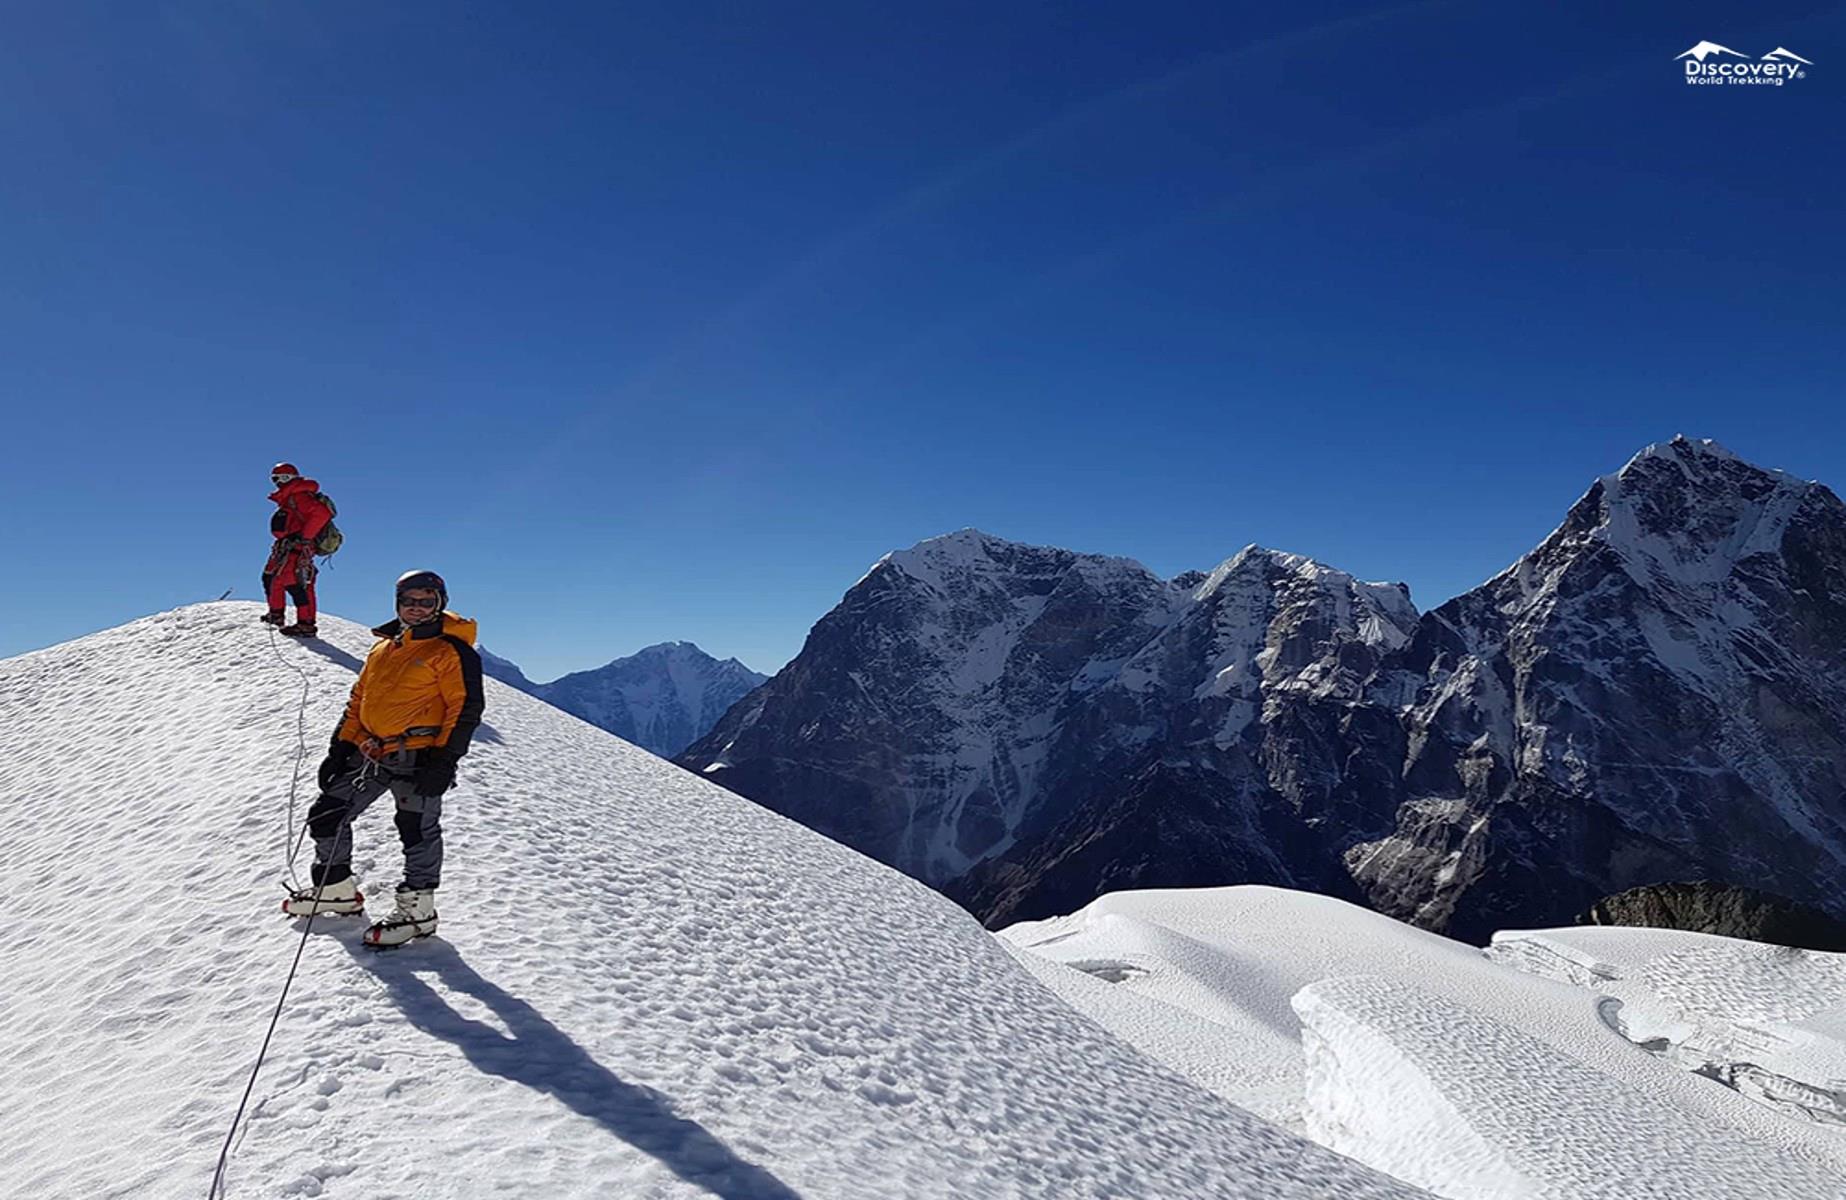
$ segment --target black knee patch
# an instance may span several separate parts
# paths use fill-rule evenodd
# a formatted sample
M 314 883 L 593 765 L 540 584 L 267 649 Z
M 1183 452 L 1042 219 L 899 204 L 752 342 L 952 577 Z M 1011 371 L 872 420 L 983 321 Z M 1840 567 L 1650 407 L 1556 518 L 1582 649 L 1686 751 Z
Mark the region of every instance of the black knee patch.
M 309 809 L 308 824 L 310 834 L 318 840 L 335 836 L 347 814 L 347 804 L 333 797 L 324 795 Z
M 292 584 L 287 587 L 287 593 L 298 607 L 306 605 L 308 601 L 308 595 L 307 588 L 300 584 Z
M 396 813 L 394 820 L 404 846 L 409 847 L 421 844 L 424 839 L 423 824 L 424 814 L 420 812 L 408 811 L 400 808 Z

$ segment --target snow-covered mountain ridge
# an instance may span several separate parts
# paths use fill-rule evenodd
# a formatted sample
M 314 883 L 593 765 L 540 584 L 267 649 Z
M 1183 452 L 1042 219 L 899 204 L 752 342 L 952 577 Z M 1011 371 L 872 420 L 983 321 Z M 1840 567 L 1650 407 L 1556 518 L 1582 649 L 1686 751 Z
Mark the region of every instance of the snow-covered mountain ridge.
M 1373 679 L 1367 700 L 1375 708 L 1398 706 L 1402 744 L 1387 751 L 1402 780 L 1393 831 L 1347 850 L 1356 878 L 1387 910 L 1441 927 L 1457 920 L 1478 937 L 1497 925 L 1559 920 L 1602 895 L 1645 883 L 1702 878 L 1760 886 L 1842 913 L 1836 878 L 1846 863 L 1846 508 L 1827 487 L 1753 466 L 1713 443 L 1679 439 L 1641 451 L 1619 473 L 1599 479 L 1540 546 L 1493 580 L 1426 615 L 1413 643 Z
M 1424 925 L 1482 939 L 1496 927 L 1564 922 L 1599 897 L 1642 883 L 1702 877 L 1761 885 L 1845 913 L 1833 880 L 1846 862 L 1846 509 L 1826 487 L 1755 467 L 1717 444 L 1680 438 L 1644 449 L 1619 471 L 1597 480 L 1543 543 L 1483 586 L 1421 615 L 1400 586 L 1367 583 L 1301 557 L 1250 546 L 1212 571 L 1161 580 L 1133 561 L 1020 545 L 968 530 L 884 557 L 814 629 L 800 656 L 678 760 L 733 789 L 944 888 L 992 923 L 1071 910 L 1108 889 L 1261 881 L 1345 896 Z
M 533 683 L 511 661 L 483 652 L 483 672 L 660 756 L 669 758 L 681 752 L 709 730 L 730 706 L 768 679 L 734 659 L 718 660 L 689 641 L 659 643 L 595 669 L 568 674 L 550 683 Z
M 1240 1197 L 1384 1200 L 1421 1194 L 1253 1117 L 1137 1053 L 1055 1000 L 963 912 L 927 888 L 491 679 L 485 721 L 445 806 L 448 852 L 438 938 L 383 956 L 359 948 L 357 921 L 317 920 L 229 1165 L 228 1196 L 633 1197 Z M 292 777 L 297 822 L 312 795 L 312 771 L 371 637 L 363 627 L 323 613 L 319 643 L 273 638 L 250 603 L 196 605 L 0 663 L 0 794 L 9 800 L 9 835 L 0 845 L 2 1109 L 8 1116 L 0 1195 L 54 1198 L 201 1196 L 301 935 L 278 911 Z M 369 890 L 388 889 L 399 862 L 388 809 L 360 818 L 355 865 Z
M 1061 817 L 1088 789 L 1182 737 L 1207 758 L 1236 754 L 1245 731 L 1258 723 L 1270 690 L 1322 697 L 1353 695 L 1378 656 L 1405 641 L 1416 615 L 1401 587 L 1368 584 L 1306 559 L 1250 546 L 1214 570 L 1163 581 L 1134 561 L 1024 546 L 967 529 L 883 558 L 814 629 L 801 655 L 678 760 L 720 782 L 933 883 L 945 884 Z

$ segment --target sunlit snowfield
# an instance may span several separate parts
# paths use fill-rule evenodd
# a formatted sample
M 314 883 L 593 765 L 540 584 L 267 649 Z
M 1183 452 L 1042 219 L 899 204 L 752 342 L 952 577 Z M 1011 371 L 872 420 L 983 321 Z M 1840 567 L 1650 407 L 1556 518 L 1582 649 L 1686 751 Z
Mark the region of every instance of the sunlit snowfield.
M 1080 914 L 992 935 L 925 887 L 491 680 L 486 721 L 449 800 L 441 935 L 385 955 L 358 947 L 359 920 L 318 919 L 226 1171 L 226 1195 L 364 1197 L 1392 1197 L 1421 1193 L 1329 1146 L 1446 1196 L 1835 1198 L 1846 1163 L 1837 1117 L 1846 975 L 1832 957 L 1652 931 L 1576 930 L 1505 936 L 1489 954 L 1318 897 L 1254 888 L 1107 897 Z M 312 774 L 370 638 L 363 626 L 326 616 L 320 643 L 272 638 L 249 603 L 197 605 L 0 663 L 0 789 L 12 816 L 0 845 L 1 1110 L 7 1113 L 0 1195 L 28 1197 L 203 1196 L 303 927 L 278 913 L 290 831 L 313 795 Z M 374 898 L 389 892 L 400 862 L 387 808 L 360 819 L 355 867 Z

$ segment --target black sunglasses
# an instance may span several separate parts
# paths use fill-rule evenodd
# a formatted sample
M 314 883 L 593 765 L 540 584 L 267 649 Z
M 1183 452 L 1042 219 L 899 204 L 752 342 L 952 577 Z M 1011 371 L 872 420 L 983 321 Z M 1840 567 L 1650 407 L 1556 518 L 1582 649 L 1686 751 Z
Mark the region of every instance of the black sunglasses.
M 396 598 L 396 602 L 399 607 L 430 608 L 438 607 L 441 598 L 434 596 L 423 598 L 418 598 L 399 593 Z

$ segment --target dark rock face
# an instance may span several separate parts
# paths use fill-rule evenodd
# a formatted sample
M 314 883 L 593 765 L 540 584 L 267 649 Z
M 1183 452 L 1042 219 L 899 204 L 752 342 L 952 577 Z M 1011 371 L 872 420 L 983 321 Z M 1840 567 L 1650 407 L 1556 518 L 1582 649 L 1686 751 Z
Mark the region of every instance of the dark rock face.
M 1126 890 L 1221 886 L 1229 880 L 1292 887 L 1364 902 L 1327 840 L 1259 786 L 1237 784 L 1218 772 L 1179 764 L 1154 763 L 1085 801 L 1061 823 L 1016 849 L 985 862 L 943 890 L 994 927 L 1071 912 L 1103 893 Z
M 1687 930 L 1811 950 L 1846 953 L 1846 923 L 1782 897 L 1743 887 L 1706 882 L 1658 884 L 1634 889 L 1600 900 L 1577 918 L 1577 924 L 1631 926 Z
M 687 641 L 655 645 L 596 669 L 567 675 L 549 684 L 532 683 L 512 662 L 484 652 L 482 669 L 487 674 L 665 758 L 674 756 L 710 729 L 724 712 L 767 679 L 733 659 L 719 661 Z
M 967 530 L 885 558 L 817 625 L 801 655 L 678 760 L 691 769 L 943 888 L 992 924 L 1070 910 L 1106 890 L 1264 881 L 1354 897 L 1424 927 L 1481 940 L 1497 928 L 1565 923 L 1601 896 L 1639 885 L 1684 878 L 1761 883 L 1838 914 L 1846 910 L 1835 884 L 1846 860 L 1846 508 L 1827 488 L 1754 467 L 1713 444 L 1674 439 L 1595 483 L 1542 544 L 1492 581 L 1419 617 L 1400 587 L 1365 583 L 1306 559 L 1251 547 L 1213 571 L 1162 582 L 1133 562 L 1011 544 Z
M 1838 905 L 1835 880 L 1846 856 L 1846 674 L 1841 671 L 1846 644 L 1830 638 L 1846 604 L 1846 510 L 1828 489 L 1757 468 L 1710 444 L 1679 440 L 1649 449 L 1590 489 L 1554 534 L 1501 576 L 1426 615 L 1411 645 L 1368 685 L 1368 703 L 1399 708 L 1407 740 L 1394 834 L 1347 853 L 1354 878 L 1378 907 L 1457 936 L 1482 938 L 1498 927 L 1562 922 L 1600 895 L 1664 879 L 1766 880 L 1813 904 Z
M 1092 659 L 1127 655 L 1158 629 L 1169 603 L 1169 587 L 1136 564 L 1008 543 L 969 531 L 882 559 L 812 631 L 798 658 L 678 759 L 683 764 L 740 793 L 933 883 L 945 882 L 1039 817 L 1043 773 L 1056 767 L 1063 737 L 1054 716 Z
M 1134 562 L 1017 545 L 967 530 L 885 558 L 815 627 L 800 656 L 679 759 L 682 765 L 938 886 L 955 887 L 978 865 L 1015 853 L 1025 857 L 1056 828 L 1084 837 L 1077 812 L 1125 822 L 1158 841 L 1162 830 L 1214 827 L 1238 810 L 1287 841 L 1302 841 L 1303 819 L 1322 824 L 1352 806 L 1332 793 L 1342 771 L 1289 750 L 1335 738 L 1341 711 L 1362 694 L 1364 680 L 1415 625 L 1415 612 L 1401 586 L 1367 584 L 1299 557 L 1250 547 L 1215 570 L 1166 582 Z M 1308 883 L 1328 878 L 1324 852 L 1317 862 L 1221 831 L 1212 843 L 1238 863 L 1271 863 L 1267 878 Z M 1043 851 L 1066 882 L 1042 885 L 1060 895 L 1082 893 L 1092 855 L 1072 859 L 1054 844 Z M 1150 842 L 1137 871 L 1108 876 L 1142 887 L 1164 880 L 1165 859 Z M 1142 808 L 1163 808 L 1169 819 L 1149 825 Z M 1387 814 L 1360 823 L 1383 834 Z M 1021 898 L 1040 886 L 1028 882 L 1008 889 Z M 1187 880 L 1207 880 L 1202 864 Z

